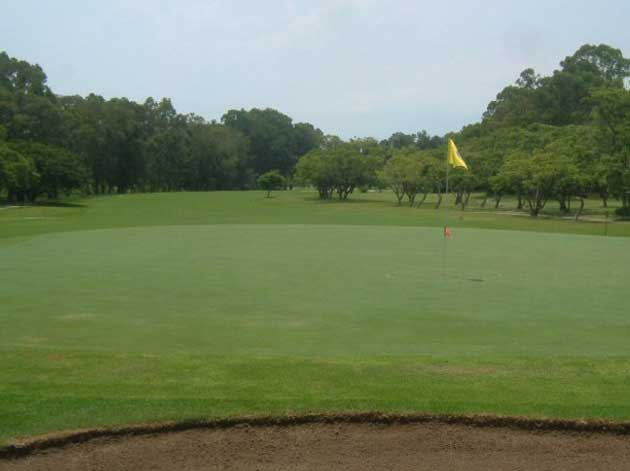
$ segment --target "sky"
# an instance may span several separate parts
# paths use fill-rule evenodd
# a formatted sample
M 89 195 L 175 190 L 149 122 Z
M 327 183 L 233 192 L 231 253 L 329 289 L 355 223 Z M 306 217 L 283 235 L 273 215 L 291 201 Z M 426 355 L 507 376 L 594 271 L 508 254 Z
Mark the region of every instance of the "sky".
M 423 129 L 440 135 L 479 120 L 489 101 L 528 66 L 545 75 L 557 68 L 560 61 L 586 43 L 606 43 L 630 55 L 630 0 L 465 1 L 461 0 L 318 0 L 306 1 L 270 0 L 107 0 L 0 0 L 4 3 L 0 32 L 0 51 L 43 67 L 53 92 L 65 95 L 97 93 L 107 98 L 124 97 L 141 102 L 148 97 L 170 97 L 178 111 L 218 120 L 228 108 L 272 107 L 292 117 L 295 122 L 310 122 L 325 132 L 347 138 L 366 135 L 384 139 L 395 131 L 416 132 Z

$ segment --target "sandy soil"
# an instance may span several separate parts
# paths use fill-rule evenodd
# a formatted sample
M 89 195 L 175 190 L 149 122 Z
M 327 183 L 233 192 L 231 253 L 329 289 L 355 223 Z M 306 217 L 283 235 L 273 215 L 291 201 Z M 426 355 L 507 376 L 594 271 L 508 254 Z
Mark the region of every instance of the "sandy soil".
M 319 424 L 281 426 L 258 426 L 240 425 L 229 428 L 202 429 L 145 435 L 93 439 L 86 442 L 40 452 L 22 458 L 0 460 L 0 471 L 34 470 L 135 470 L 368 470 L 385 469 L 408 470 L 590 470 L 630 470 L 630 436 L 601 433 L 554 431 L 529 431 L 498 427 L 477 427 L 465 425 L 432 423 L 381 425 L 371 424 Z

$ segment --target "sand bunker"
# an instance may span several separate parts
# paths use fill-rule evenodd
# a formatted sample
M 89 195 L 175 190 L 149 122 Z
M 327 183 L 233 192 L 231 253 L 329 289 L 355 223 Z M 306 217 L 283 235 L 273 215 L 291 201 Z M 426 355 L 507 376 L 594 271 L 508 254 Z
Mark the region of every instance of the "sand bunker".
M 366 417 L 347 420 L 311 420 L 282 423 L 258 422 L 214 425 L 182 430 L 182 426 L 169 426 L 160 431 L 130 429 L 127 434 L 119 431 L 109 436 L 102 431 L 95 434 L 69 435 L 59 441 L 40 441 L 38 446 L 27 445 L 12 450 L 5 448 L 0 463 L 1 471 L 36 470 L 135 470 L 367 470 L 385 469 L 408 470 L 552 470 L 561 469 L 584 470 L 630 470 L 630 438 L 625 427 L 612 428 L 579 424 L 567 427 L 546 423 L 518 423 L 507 427 L 505 420 L 494 423 L 482 420 L 478 424 L 469 418 L 461 420 L 437 420 L 371 421 Z

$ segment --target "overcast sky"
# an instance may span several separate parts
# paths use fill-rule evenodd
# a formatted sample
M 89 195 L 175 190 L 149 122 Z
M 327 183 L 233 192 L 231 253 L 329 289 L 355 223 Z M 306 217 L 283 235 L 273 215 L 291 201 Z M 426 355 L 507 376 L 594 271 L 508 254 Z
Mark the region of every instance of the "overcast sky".
M 276 1 L 146 0 L 4 0 L 0 32 L 0 48 L 12 56 L 42 65 L 51 85 L 56 94 L 86 94 L 93 92 L 107 97 L 122 96 L 142 102 L 147 96 L 171 98 L 178 111 L 218 120 L 228 108 L 274 107 L 298 121 L 309 121 L 326 132 L 347 137 L 371 135 L 382 139 L 395 131 L 413 132 L 423 129 L 439 135 L 479 119 L 489 101 L 526 67 L 534 67 L 539 73 L 549 74 L 561 60 L 585 43 L 607 43 L 630 55 L 630 0 L 465 1 L 359 0 Z

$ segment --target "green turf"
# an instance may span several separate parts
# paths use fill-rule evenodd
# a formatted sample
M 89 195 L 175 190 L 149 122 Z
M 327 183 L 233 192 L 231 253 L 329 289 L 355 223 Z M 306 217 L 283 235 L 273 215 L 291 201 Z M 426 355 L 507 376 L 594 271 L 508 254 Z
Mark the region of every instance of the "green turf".
M 271 199 L 252 193 L 193 193 L 115 196 L 78 201 L 75 206 L 0 210 L 0 441 L 56 430 L 153 420 L 195 418 L 238 414 L 365 410 L 490 413 L 556 417 L 598 417 L 630 420 L 630 321 L 626 283 L 630 274 L 630 238 L 594 236 L 603 232 L 603 224 L 501 215 L 478 210 L 440 212 L 429 209 L 396 208 L 386 194 L 359 195 L 354 203 L 319 203 L 307 193 L 281 193 Z M 446 218 L 455 229 L 455 239 L 444 245 L 439 227 Z M 614 223 L 608 229 L 612 235 L 630 235 L 628 224 Z

